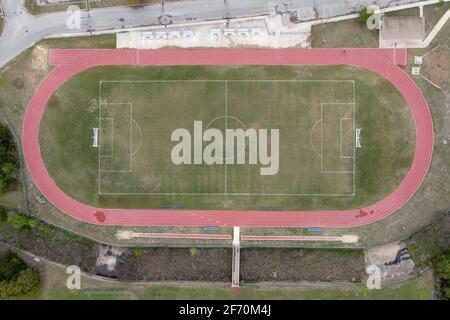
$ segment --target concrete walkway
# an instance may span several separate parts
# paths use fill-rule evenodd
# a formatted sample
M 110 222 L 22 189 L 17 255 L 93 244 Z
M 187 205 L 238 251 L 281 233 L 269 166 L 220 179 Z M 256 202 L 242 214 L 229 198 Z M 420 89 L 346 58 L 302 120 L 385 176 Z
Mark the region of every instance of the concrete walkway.
M 354 235 L 330 236 L 269 236 L 247 235 L 243 235 L 241 240 L 248 241 L 306 241 L 329 242 L 340 242 L 346 244 L 357 243 L 359 239 L 358 236 Z
M 233 239 L 233 243 L 232 264 L 232 287 L 235 288 L 239 287 L 240 273 L 240 227 L 234 227 Z

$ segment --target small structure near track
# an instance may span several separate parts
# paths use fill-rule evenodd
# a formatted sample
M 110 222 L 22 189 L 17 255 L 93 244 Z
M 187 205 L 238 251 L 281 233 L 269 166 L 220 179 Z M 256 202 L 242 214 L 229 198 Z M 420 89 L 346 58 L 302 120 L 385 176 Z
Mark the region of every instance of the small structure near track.
M 310 226 L 333 227 L 357 227 L 369 224 L 389 216 L 408 202 L 421 185 L 427 173 L 431 160 L 434 143 L 434 135 L 431 114 L 425 99 L 417 86 L 399 66 L 406 65 L 407 59 L 406 50 L 360 49 L 313 49 L 259 50 L 247 49 L 231 50 L 227 49 L 171 50 L 50 50 L 49 64 L 58 65 L 47 78 L 43 80 L 31 99 L 24 117 L 22 136 L 23 152 L 30 174 L 38 188 L 46 191 L 45 195 L 54 206 L 74 218 L 86 223 L 110 225 L 171 226 L 200 226 L 212 224 L 222 226 L 228 226 L 238 224 L 248 226 L 279 226 L 302 227 Z M 394 84 L 405 98 L 415 119 L 417 141 L 414 161 L 403 181 L 388 197 L 366 208 L 370 213 L 361 216 L 363 210 L 335 211 L 312 211 L 252 212 L 221 210 L 166 210 L 144 209 L 140 210 L 120 209 L 99 209 L 80 202 L 72 198 L 57 186 L 46 170 L 39 144 L 40 123 L 48 101 L 58 88 L 72 77 L 90 68 L 112 65 L 196 65 L 194 64 L 235 65 L 247 65 L 251 64 L 266 65 L 340 65 L 349 64 L 374 71 Z
M 103 245 L 100 248 L 96 264 L 95 273 L 98 275 L 114 278 L 116 277 L 115 271 L 118 258 L 124 253 L 124 249 L 116 247 Z

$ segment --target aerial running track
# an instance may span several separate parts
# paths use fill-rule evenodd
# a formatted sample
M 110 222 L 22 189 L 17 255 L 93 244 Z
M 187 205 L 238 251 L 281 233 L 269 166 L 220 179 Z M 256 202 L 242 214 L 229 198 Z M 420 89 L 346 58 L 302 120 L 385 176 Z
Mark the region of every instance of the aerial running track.
M 38 87 L 31 100 L 25 115 L 23 126 L 23 146 L 24 156 L 30 173 L 35 183 L 42 193 L 55 207 L 74 218 L 87 223 L 103 225 L 144 226 L 282 226 L 304 227 L 309 226 L 334 227 L 355 227 L 369 224 L 389 216 L 407 203 L 418 189 L 426 176 L 432 157 L 434 136 L 431 115 L 423 94 L 402 68 L 406 63 L 407 54 L 405 49 L 259 49 L 205 49 L 183 50 L 63 50 L 50 50 L 49 63 L 56 66 Z M 49 175 L 41 155 L 39 144 L 39 136 L 40 122 L 50 97 L 70 78 L 93 67 L 112 65 L 134 66 L 171 65 L 350 65 L 366 69 L 376 73 L 388 80 L 401 92 L 409 106 L 415 122 L 416 132 L 416 148 L 412 165 L 404 179 L 394 191 L 383 199 L 367 207 L 344 211 L 240 211 L 218 210 L 137 210 L 96 208 L 79 202 L 63 192 Z

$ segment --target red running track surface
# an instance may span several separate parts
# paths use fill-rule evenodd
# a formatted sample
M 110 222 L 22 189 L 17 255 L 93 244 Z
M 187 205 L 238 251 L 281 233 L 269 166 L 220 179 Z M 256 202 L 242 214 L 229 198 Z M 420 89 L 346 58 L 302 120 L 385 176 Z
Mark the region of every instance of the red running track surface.
M 87 223 L 103 225 L 144 226 L 236 226 L 355 227 L 369 224 L 389 216 L 408 202 L 420 186 L 426 175 L 432 158 L 434 136 L 431 115 L 423 95 L 413 81 L 400 67 L 406 65 L 406 49 L 260 49 L 206 49 L 184 50 L 58 50 L 50 50 L 49 62 L 56 66 L 38 87 L 31 100 L 25 115 L 23 126 L 23 149 L 26 162 L 31 175 L 40 191 L 54 206 L 74 218 Z M 39 143 L 39 134 L 40 122 L 49 99 L 61 85 L 75 75 L 94 67 L 109 65 L 347 65 L 356 66 L 376 73 L 388 80 L 402 93 L 412 112 L 416 128 L 416 149 L 412 165 L 404 179 L 394 191 L 383 199 L 367 207 L 344 211 L 238 211 L 216 210 L 147 210 L 99 209 L 79 202 L 63 192 L 49 175 L 42 158 Z

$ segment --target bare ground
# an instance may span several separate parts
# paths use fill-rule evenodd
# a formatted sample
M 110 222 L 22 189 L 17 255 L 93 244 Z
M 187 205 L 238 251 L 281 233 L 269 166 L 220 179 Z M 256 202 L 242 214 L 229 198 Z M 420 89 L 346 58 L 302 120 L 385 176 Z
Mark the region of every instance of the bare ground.
M 241 279 L 243 283 L 248 282 L 275 281 L 321 281 L 328 282 L 341 280 L 345 280 L 353 282 L 361 282 L 364 276 L 364 259 L 361 251 L 352 251 L 347 253 L 329 250 L 289 249 L 273 249 L 269 248 L 265 249 L 261 248 L 255 249 L 247 248 L 249 249 L 241 249 Z

